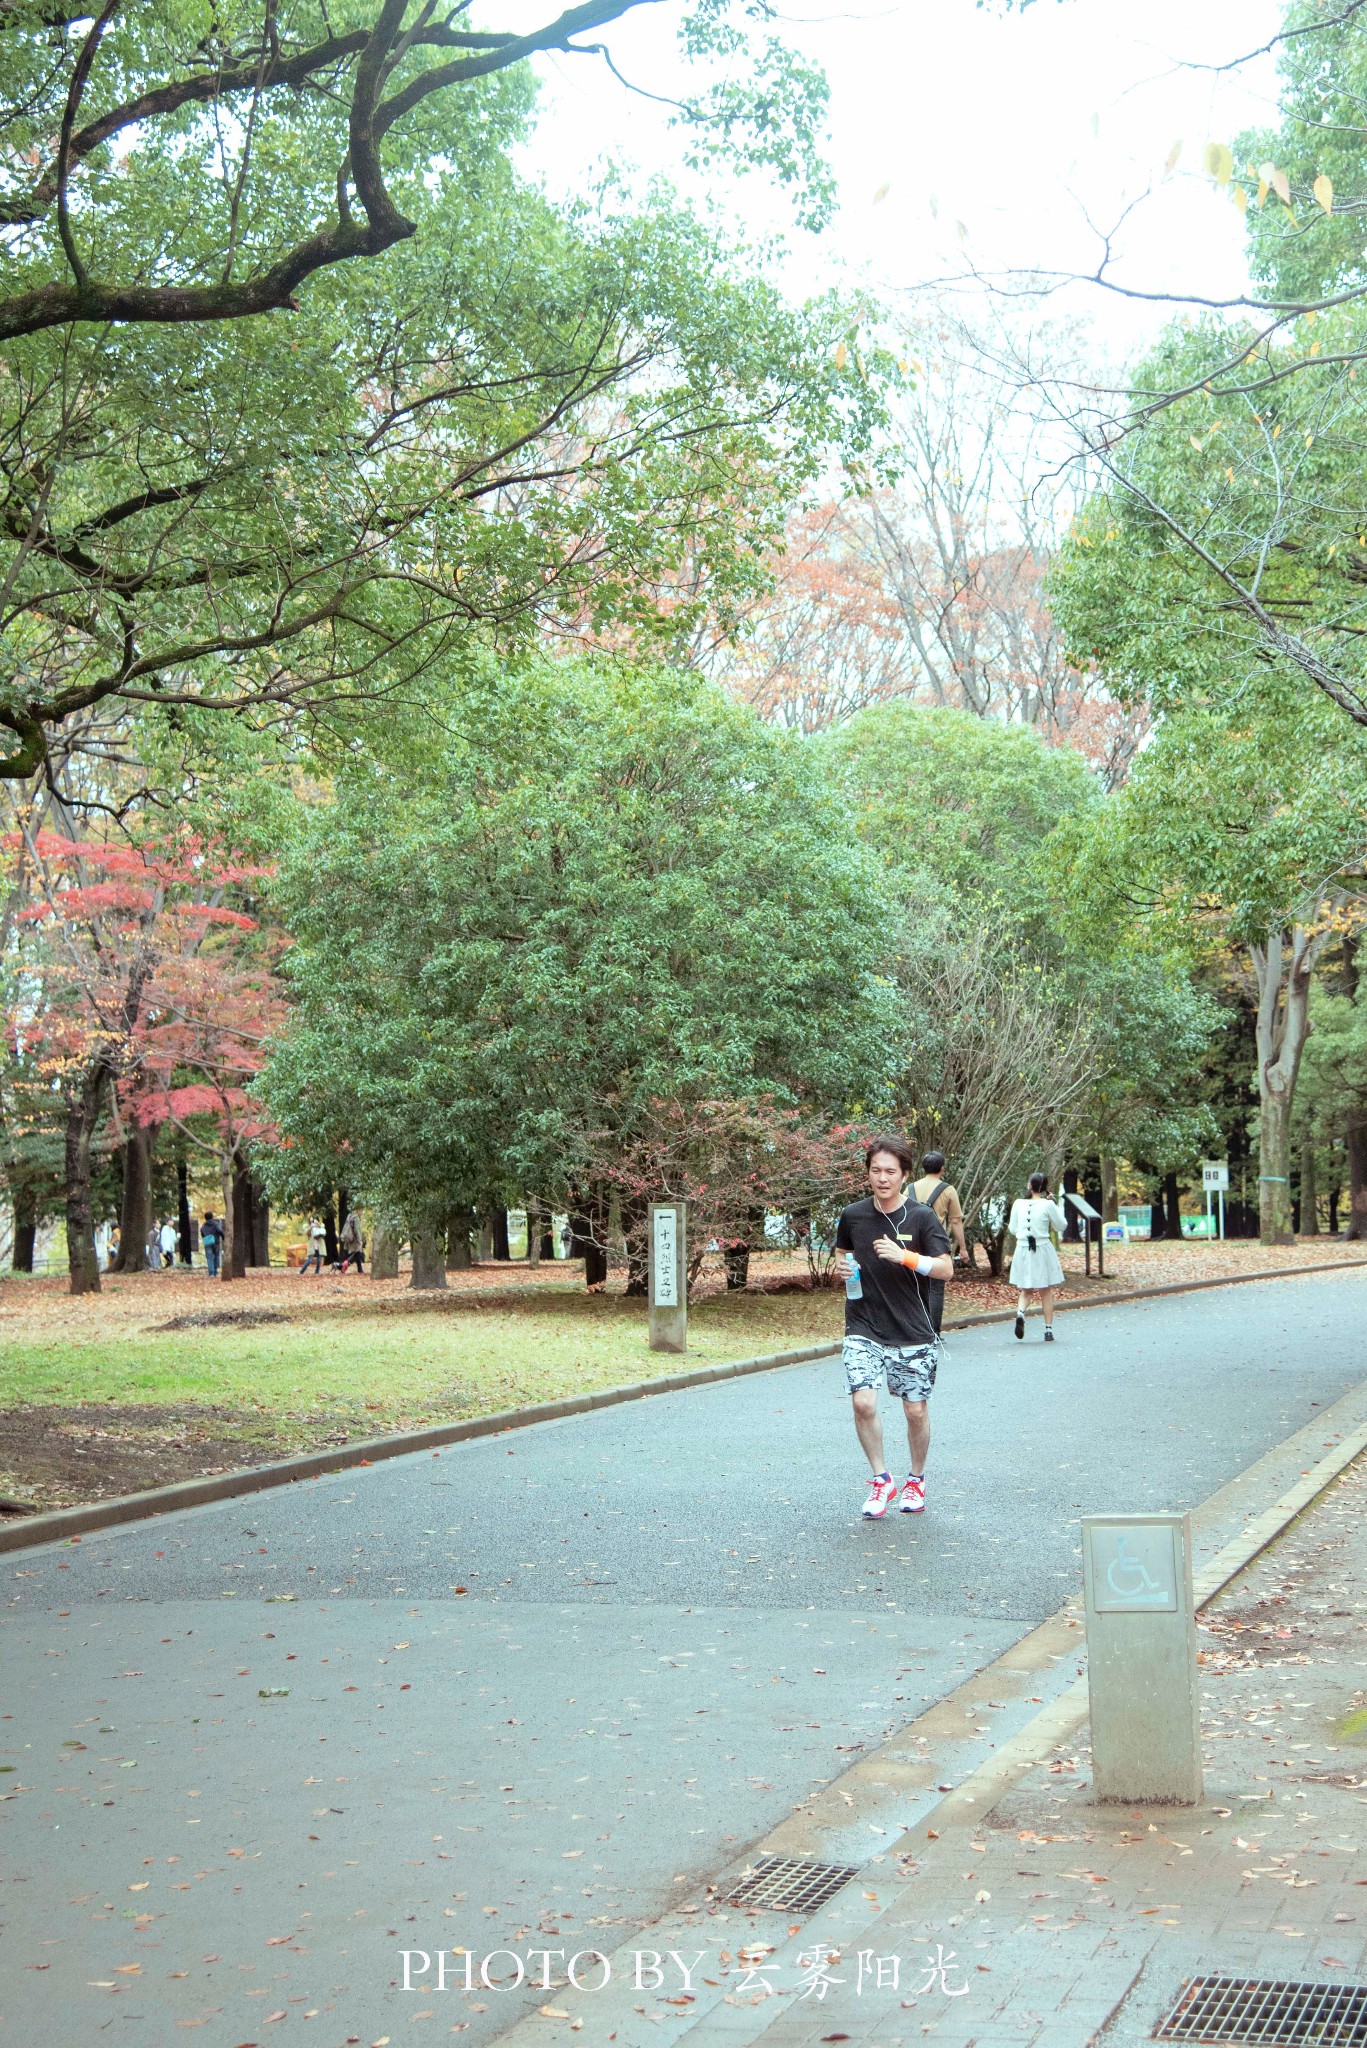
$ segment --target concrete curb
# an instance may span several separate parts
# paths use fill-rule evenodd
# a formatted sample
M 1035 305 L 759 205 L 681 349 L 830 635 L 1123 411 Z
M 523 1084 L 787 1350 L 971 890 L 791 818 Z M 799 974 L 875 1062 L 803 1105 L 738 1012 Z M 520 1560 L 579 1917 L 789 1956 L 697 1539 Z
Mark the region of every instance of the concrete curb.
M 99 1502 L 0 1523 L 0 1555 L 120 1525 L 379 1462 L 656 1395 L 687 1390 L 723 1380 L 837 1355 L 842 1346 L 838 1340 L 655 1378 L 481 1417 L 357 1442 Z M 1367 1268 L 1367 1259 L 1319 1262 L 1294 1268 L 1171 1283 L 1058 1304 L 1073 1311 L 1237 1284 Z M 1012 1321 L 1015 1312 L 1009 1309 L 968 1316 L 949 1325 L 945 1333 Z

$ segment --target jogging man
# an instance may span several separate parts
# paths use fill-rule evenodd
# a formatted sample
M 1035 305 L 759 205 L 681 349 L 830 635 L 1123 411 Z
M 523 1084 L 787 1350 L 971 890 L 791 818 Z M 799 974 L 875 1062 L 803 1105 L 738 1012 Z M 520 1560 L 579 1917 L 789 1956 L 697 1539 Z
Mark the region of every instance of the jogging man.
M 890 1393 L 903 1401 L 912 1469 L 901 1491 L 900 1511 L 919 1514 L 925 1508 L 925 1466 L 930 1440 L 928 1401 L 936 1376 L 940 1342 L 917 1280 L 948 1281 L 954 1272 L 949 1238 L 934 1211 L 914 1201 L 906 1189 L 916 1162 L 908 1147 L 898 1138 L 873 1139 L 864 1155 L 871 1196 L 844 1208 L 836 1230 L 837 1268 L 847 1287 L 843 1357 L 857 1435 L 871 1467 L 872 1486 L 862 1511 L 867 1518 L 882 1518 L 899 1492 L 885 1461 L 877 1388 L 885 1379 Z

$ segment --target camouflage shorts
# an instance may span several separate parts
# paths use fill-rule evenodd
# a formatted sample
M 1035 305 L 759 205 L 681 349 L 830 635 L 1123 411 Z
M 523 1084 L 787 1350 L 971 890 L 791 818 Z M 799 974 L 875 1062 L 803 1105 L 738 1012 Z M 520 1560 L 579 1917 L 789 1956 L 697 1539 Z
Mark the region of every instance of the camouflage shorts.
M 866 1337 L 848 1336 L 844 1339 L 842 1357 L 849 1392 L 876 1387 L 885 1381 L 891 1395 L 905 1400 L 926 1401 L 934 1388 L 941 1347 L 938 1340 L 924 1346 L 910 1347 L 888 1347 Z

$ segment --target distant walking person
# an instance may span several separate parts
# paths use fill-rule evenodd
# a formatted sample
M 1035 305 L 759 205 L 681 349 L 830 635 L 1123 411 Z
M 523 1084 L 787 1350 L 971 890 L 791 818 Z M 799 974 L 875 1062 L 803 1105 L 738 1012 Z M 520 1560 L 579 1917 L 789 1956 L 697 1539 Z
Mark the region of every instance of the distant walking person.
M 957 1189 L 943 1177 L 946 1161 L 944 1152 L 933 1150 L 924 1154 L 922 1160 L 922 1177 L 912 1183 L 912 1194 L 917 1202 L 932 1209 L 943 1227 L 952 1236 L 959 1258 L 967 1262 L 968 1256 L 961 1204 Z M 944 1281 L 931 1280 L 920 1282 L 937 1334 L 941 1331 L 944 1299 Z
M 1059 1205 L 1050 1197 L 1048 1178 L 1043 1172 L 1033 1172 L 1028 1178 L 1028 1194 L 1014 1202 L 1008 1227 L 1016 1242 L 1010 1269 L 1010 1283 L 1018 1289 L 1018 1303 L 1013 1332 L 1018 1340 L 1023 1338 L 1028 1294 L 1039 1292 L 1045 1321 L 1044 1341 L 1054 1342 L 1053 1319 L 1055 1292 L 1064 1282 L 1064 1271 L 1050 1232 L 1057 1229 L 1061 1237 L 1067 1221 Z
M 885 1380 L 890 1394 L 903 1400 L 912 1469 L 901 1491 L 900 1511 L 919 1514 L 925 1508 L 925 1466 L 930 1440 L 928 1401 L 935 1382 L 940 1344 L 918 1283 L 953 1277 L 950 1241 L 934 1212 L 912 1200 L 906 1185 L 914 1166 L 914 1156 L 900 1139 L 880 1137 L 867 1146 L 864 1158 L 871 1196 L 844 1208 L 836 1229 L 837 1269 L 846 1283 L 844 1365 L 857 1436 L 872 1469 L 871 1490 L 861 1512 L 868 1518 L 881 1518 L 898 1494 L 898 1487 L 885 1464 L 882 1426 L 878 1411 L 878 1386 Z
M 222 1222 L 217 1218 L 212 1210 L 206 1210 L 200 1229 L 200 1238 L 204 1251 L 207 1274 L 211 1280 L 219 1277 L 221 1253 L 224 1233 Z
M 176 1225 L 168 1218 L 160 1227 L 159 1240 L 163 1266 L 168 1270 L 174 1267 L 178 1243 L 178 1233 Z
M 326 1231 L 322 1218 L 314 1216 L 310 1221 L 308 1228 L 309 1251 L 300 1269 L 301 1278 L 313 1266 L 317 1275 L 321 1276 L 326 1246 Z
M 353 1263 L 359 1272 L 364 1273 L 364 1240 L 359 1219 L 355 1211 L 351 1209 L 346 1216 L 338 1241 L 340 1256 L 337 1271 L 344 1274 Z

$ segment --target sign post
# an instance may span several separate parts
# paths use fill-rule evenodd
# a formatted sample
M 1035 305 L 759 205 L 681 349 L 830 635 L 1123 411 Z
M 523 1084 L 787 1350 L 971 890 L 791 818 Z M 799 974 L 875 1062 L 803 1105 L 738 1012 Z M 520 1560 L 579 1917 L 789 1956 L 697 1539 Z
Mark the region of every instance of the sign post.
M 1229 1185 L 1228 1161 L 1208 1161 L 1202 1163 L 1203 1184 L 1205 1192 L 1207 1217 L 1211 1215 L 1211 1194 L 1217 1192 L 1219 1199 L 1219 1237 L 1222 1242 L 1225 1236 L 1224 1217 L 1224 1197 Z
M 1189 1514 L 1160 1514 L 1083 1517 L 1083 1563 L 1094 1796 L 1104 1802 L 1200 1803 L 1203 1792 Z
M 1084 1254 L 1084 1272 L 1089 1276 L 1091 1271 L 1091 1226 L 1093 1222 L 1101 1223 L 1100 1213 L 1079 1192 L 1067 1190 L 1064 1198 L 1074 1209 L 1080 1217 L 1085 1249 Z M 1098 1277 L 1104 1278 L 1104 1238 L 1098 1231 Z
M 682 1354 L 687 1347 L 687 1269 L 686 1202 L 650 1204 L 649 1215 L 649 1349 Z

